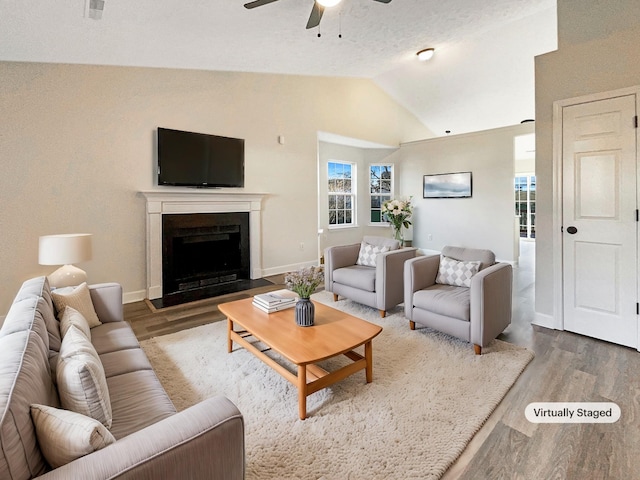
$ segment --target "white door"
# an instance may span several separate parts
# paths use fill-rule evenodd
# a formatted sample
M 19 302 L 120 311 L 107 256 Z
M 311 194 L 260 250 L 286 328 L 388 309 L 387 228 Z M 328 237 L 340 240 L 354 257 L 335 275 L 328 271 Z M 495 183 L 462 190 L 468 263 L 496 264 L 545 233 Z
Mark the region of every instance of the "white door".
M 635 95 L 624 96 L 565 107 L 563 111 L 563 237 L 564 329 L 623 345 L 638 347 L 637 210 L 636 131 L 635 123 L 636 103 Z

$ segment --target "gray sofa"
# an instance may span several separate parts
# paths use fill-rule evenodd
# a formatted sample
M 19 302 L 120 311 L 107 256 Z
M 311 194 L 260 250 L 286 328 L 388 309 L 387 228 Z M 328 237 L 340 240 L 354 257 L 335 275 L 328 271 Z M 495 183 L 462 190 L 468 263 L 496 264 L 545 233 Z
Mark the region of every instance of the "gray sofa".
M 120 285 L 113 283 L 90 286 L 91 299 L 101 324 L 91 329 L 91 342 L 99 355 L 106 375 L 113 417 L 110 431 L 116 442 L 55 469 L 48 465 L 39 445 L 30 413 L 30 405 L 37 404 L 61 408 L 52 370 L 62 341 L 48 282 L 44 276 L 25 281 L 18 293 L 0 330 L 0 479 L 20 480 L 38 477 L 45 479 L 148 479 L 171 478 L 208 479 L 243 479 L 245 471 L 244 430 L 243 418 L 235 406 L 225 397 L 209 398 L 181 412 L 177 412 L 160 383 L 129 325 L 123 321 L 122 292 Z
M 386 315 L 386 311 L 403 302 L 403 274 L 404 262 L 416 255 L 417 248 L 400 248 L 400 243 L 396 240 L 382 237 L 370 236 L 363 236 L 363 243 L 378 247 L 385 247 L 391 250 L 376 255 L 374 260 L 375 266 L 367 266 L 358 264 L 362 243 L 325 248 L 325 290 L 333 293 L 335 302 L 340 295 L 362 304 L 378 309 L 382 318 Z
M 496 263 L 494 253 L 489 250 L 476 249 L 447 246 L 442 249 L 442 256 L 461 262 L 480 261 L 479 271 L 470 277 L 469 287 L 446 284 L 436 282 L 441 261 L 441 255 L 421 256 L 406 262 L 404 274 L 405 296 L 404 300 L 405 316 L 410 322 L 410 328 L 414 330 L 417 323 L 459 338 L 473 344 L 476 354 L 481 354 L 483 347 L 487 345 L 501 333 L 511 322 L 512 314 L 512 266 L 507 263 Z

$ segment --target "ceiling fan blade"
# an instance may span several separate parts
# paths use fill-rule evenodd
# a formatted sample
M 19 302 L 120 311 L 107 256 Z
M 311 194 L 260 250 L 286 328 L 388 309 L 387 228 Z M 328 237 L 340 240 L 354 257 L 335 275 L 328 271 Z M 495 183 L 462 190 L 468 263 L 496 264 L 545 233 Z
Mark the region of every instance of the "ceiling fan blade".
M 373 0 L 381 3 L 383 3 L 387 4 L 391 2 L 391 0 Z
M 324 7 L 314 1 L 314 5 L 307 24 L 305 29 L 310 29 L 318 26 L 321 20 L 324 11 Z
M 277 1 L 279 0 L 254 0 L 254 1 L 244 4 L 244 8 L 250 9 L 269 4 Z

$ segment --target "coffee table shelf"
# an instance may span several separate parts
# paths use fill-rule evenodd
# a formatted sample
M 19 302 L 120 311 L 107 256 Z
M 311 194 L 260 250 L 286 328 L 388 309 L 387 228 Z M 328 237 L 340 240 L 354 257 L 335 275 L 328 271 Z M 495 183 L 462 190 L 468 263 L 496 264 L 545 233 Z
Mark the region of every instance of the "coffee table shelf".
M 315 301 L 315 324 L 311 327 L 300 327 L 295 324 L 293 308 L 269 314 L 255 308 L 251 298 L 219 305 L 219 310 L 228 318 L 228 353 L 232 352 L 234 342 L 246 349 L 298 388 L 299 417 L 304 420 L 307 416 L 306 401 L 307 396 L 340 381 L 361 370 L 365 370 L 366 382 L 370 383 L 373 379 L 372 340 L 382 331 L 382 327 L 319 303 Z M 246 336 L 252 336 L 282 356 L 297 367 L 297 372 L 293 373 L 247 340 Z M 347 356 L 351 362 L 334 371 L 330 372 L 317 365 L 318 362 L 341 355 Z M 353 350 L 364 345 L 364 355 Z M 243 330 L 235 330 L 235 325 L 239 326 Z

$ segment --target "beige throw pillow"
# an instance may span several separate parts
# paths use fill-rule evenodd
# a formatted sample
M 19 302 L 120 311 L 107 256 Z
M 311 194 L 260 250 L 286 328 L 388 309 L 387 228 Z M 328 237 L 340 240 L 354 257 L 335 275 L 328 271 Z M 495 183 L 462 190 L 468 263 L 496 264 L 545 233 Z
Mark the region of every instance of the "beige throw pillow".
M 31 408 L 31 416 L 35 427 L 38 444 L 45 458 L 51 467 L 55 469 L 76 459 L 105 447 L 117 441 L 103 424 L 89 417 L 70 411 L 43 405 L 33 404 Z
M 52 291 L 52 298 L 59 316 L 63 314 L 65 307 L 70 306 L 82 314 L 85 317 L 91 329 L 92 328 L 101 324 L 93 305 L 89 289 L 86 282 L 74 287 L 70 287 L 59 289 Z
M 89 340 L 91 340 L 91 333 L 89 325 L 87 321 L 83 315 L 71 306 L 66 306 L 63 312 L 60 321 L 60 328 L 61 336 L 64 337 L 70 326 L 73 325 L 79 329 L 85 336 Z
M 61 404 L 64 409 L 70 410 L 95 419 L 110 429 L 112 422 L 112 411 L 105 373 L 97 352 L 91 343 L 77 327 L 71 325 L 63 338 L 56 370 L 57 385 Z

